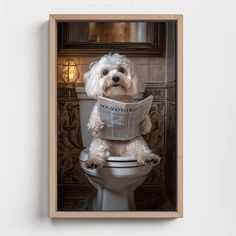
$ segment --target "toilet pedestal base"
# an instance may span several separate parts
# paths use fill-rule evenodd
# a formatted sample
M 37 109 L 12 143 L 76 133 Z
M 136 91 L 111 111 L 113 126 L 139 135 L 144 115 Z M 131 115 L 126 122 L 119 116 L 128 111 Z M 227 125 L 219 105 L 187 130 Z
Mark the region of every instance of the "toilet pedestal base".
M 133 197 L 133 193 L 134 192 L 130 193 L 126 190 L 117 191 L 104 189 L 103 188 L 102 193 L 97 193 L 97 197 L 94 202 L 94 210 L 108 211 L 112 211 L 116 210 L 121 211 L 135 210 L 135 209 L 131 209 L 130 203 L 131 202 L 129 198 L 131 196 L 132 199 Z M 135 208 L 135 204 L 131 204 L 133 208 L 134 207 Z M 102 198 L 98 197 L 101 196 Z
M 136 183 L 136 184 L 129 188 L 125 189 L 109 189 L 103 188 L 90 179 L 89 178 L 89 182 L 97 189 L 97 197 L 94 199 L 93 204 L 93 210 L 98 211 L 132 211 L 136 210 L 134 198 L 134 190 L 146 179 L 144 178 L 140 178 Z

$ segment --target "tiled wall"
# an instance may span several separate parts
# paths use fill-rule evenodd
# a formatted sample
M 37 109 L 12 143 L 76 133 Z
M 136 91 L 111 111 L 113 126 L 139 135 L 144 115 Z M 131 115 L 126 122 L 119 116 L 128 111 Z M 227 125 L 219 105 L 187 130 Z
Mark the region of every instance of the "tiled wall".
M 138 75 L 144 83 L 147 82 L 163 82 L 167 81 L 166 64 L 166 58 L 164 57 L 129 57 L 129 58 L 133 63 L 135 66 L 136 71 Z M 78 69 L 80 73 L 80 76 L 76 83 L 83 83 L 83 76 L 85 72 L 89 70 L 89 65 L 91 62 L 99 60 L 99 58 L 95 57 L 88 57 L 82 56 L 78 57 L 72 56 L 74 57 L 69 57 L 69 58 L 73 58 L 78 65 Z M 63 63 L 68 57 L 63 56 L 59 56 L 58 59 L 58 71 L 60 71 L 61 66 Z M 58 72 L 58 82 L 62 84 L 62 82 Z

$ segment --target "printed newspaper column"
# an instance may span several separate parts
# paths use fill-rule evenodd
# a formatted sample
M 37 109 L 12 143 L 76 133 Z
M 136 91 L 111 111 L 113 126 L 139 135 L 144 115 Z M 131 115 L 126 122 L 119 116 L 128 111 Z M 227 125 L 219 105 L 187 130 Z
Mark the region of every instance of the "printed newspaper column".
M 98 104 L 100 116 L 100 120 L 105 123 L 105 127 L 102 131 L 101 138 L 113 140 L 128 140 L 132 139 L 137 136 L 141 135 L 141 132 L 139 128 L 139 125 L 144 118 L 148 115 L 153 100 L 153 96 L 150 96 L 139 102 L 133 103 L 125 103 L 102 97 L 98 97 Z

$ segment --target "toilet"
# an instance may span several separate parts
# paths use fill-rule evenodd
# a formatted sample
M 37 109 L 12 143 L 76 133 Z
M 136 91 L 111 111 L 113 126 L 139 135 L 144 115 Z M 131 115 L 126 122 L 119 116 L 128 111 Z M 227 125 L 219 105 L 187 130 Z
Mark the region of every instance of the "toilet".
M 148 164 L 139 164 L 134 157 L 130 156 L 125 157 L 115 156 L 109 156 L 106 161 L 105 165 L 99 169 L 86 169 L 85 162 L 89 157 L 89 153 L 88 148 L 90 144 L 92 137 L 87 127 L 87 125 L 91 111 L 96 101 L 88 97 L 83 87 L 76 87 L 77 96 L 80 104 L 80 118 L 82 141 L 85 148 L 80 155 L 80 165 L 90 183 L 97 191 L 97 195 L 93 202 L 93 210 L 98 211 L 131 211 L 135 210 L 134 190 L 144 182 L 148 174 L 152 170 L 152 166 Z M 138 100 L 142 99 L 142 95 L 140 95 L 137 99 Z

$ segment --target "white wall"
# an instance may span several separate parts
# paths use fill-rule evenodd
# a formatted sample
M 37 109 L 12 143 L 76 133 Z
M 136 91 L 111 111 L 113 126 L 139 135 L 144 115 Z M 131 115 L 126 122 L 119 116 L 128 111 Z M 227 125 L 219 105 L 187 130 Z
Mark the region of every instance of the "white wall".
M 213 0 L 183 1 L 175 0 L 155 1 L 151 0 L 139 1 L 112 0 L 60 1 L 1 0 L 0 7 L 0 108 L 0 147 L 1 152 L 0 177 L 0 234 L 5 236 L 12 235 L 72 235 L 117 233 L 127 235 L 136 232 L 136 235 L 192 235 L 221 236 L 236 235 L 236 219 L 235 215 L 236 207 L 236 190 L 234 181 L 235 177 L 236 157 L 235 151 L 236 141 L 235 135 L 236 131 L 236 75 L 235 71 L 236 65 L 236 17 L 234 0 Z M 184 13 L 184 218 L 175 220 L 52 220 L 47 217 L 48 199 L 48 87 L 48 16 L 52 13 Z

